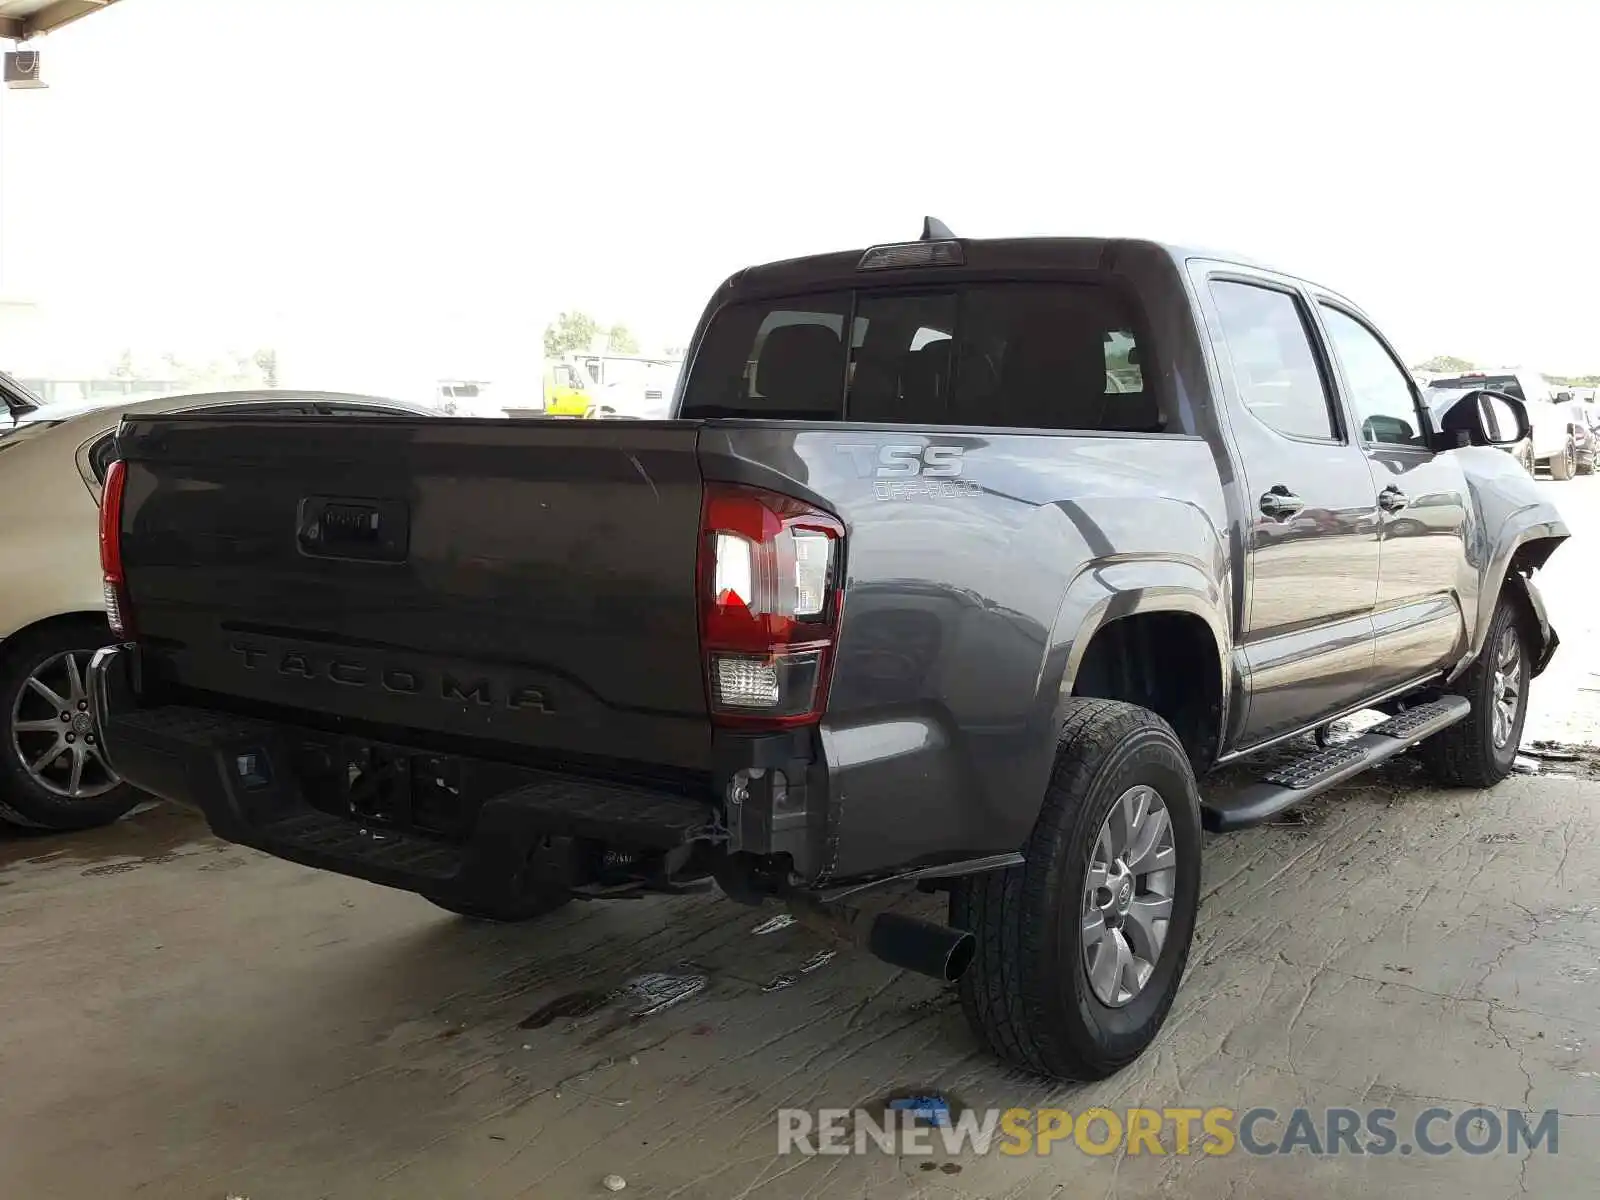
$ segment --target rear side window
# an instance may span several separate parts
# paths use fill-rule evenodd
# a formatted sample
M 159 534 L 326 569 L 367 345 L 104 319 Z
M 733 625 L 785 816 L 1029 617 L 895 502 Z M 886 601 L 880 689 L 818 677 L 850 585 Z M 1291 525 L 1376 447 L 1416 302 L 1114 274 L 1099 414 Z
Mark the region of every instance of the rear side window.
M 1503 392 L 1525 402 L 1527 398 L 1520 383 L 1514 375 L 1506 374 L 1495 375 L 1478 373 L 1466 376 L 1438 377 L 1430 381 L 1429 387 L 1452 389 L 1487 389 Z
M 688 418 L 724 416 L 1151 433 L 1167 428 L 1156 395 L 1146 384 L 1140 365 L 1139 322 L 1113 289 L 1095 284 L 1029 284 L 970 285 L 925 292 L 861 291 L 731 306 L 715 317 L 691 370 L 681 415 Z
M 1338 436 L 1322 371 L 1312 350 L 1307 324 L 1299 302 L 1291 293 L 1256 285 L 1214 279 L 1210 285 L 1241 401 L 1251 414 L 1277 432 L 1296 438 L 1327 440 Z
M 995 285 L 974 287 L 965 296 L 958 352 L 961 369 L 953 395 L 953 417 L 962 424 L 1111 432 L 1156 433 L 1166 428 L 1156 397 L 1146 388 L 1139 366 L 1139 342 L 1131 314 L 1112 290 L 1098 286 Z

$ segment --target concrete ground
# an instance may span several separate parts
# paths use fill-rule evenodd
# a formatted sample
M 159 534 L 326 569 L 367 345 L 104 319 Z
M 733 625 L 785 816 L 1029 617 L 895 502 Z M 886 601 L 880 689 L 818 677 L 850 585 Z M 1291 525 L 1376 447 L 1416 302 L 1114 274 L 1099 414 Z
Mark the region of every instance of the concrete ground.
M 1491 793 L 1431 791 L 1404 761 L 1268 826 L 1208 841 L 1202 920 L 1184 989 L 1157 1047 L 1120 1077 L 1088 1088 L 1055 1088 L 1001 1069 L 976 1046 L 949 991 L 848 952 L 824 960 L 823 944 L 798 928 L 752 933 L 766 915 L 709 896 L 577 905 L 530 927 L 473 927 L 413 897 L 313 872 L 213 841 L 191 816 L 160 806 L 87 836 L 0 839 L 0 1196 L 43 1197 L 577 1197 L 602 1194 L 607 1173 L 625 1177 L 628 1195 L 671 1197 L 1346 1197 L 1371 1191 L 1395 1197 L 1593 1196 L 1600 1155 L 1600 813 L 1600 751 L 1549 752 Z M 776 1109 L 882 1105 L 888 1095 L 932 1089 L 969 1108 L 1047 1107 L 1395 1108 L 1401 1130 L 1424 1108 L 1560 1109 L 1558 1153 L 1361 1157 L 1082 1154 L 1068 1143 L 1053 1155 L 778 1157 Z M 1528 739 L 1594 742 L 1599 660 L 1591 650 L 1593 579 L 1576 544 L 1559 552 L 1541 581 L 1566 645 L 1536 691 Z M 630 1016 L 643 1003 L 606 997 L 647 971 L 706 977 L 705 989 L 653 1015 Z M 1600 524 L 1600 478 L 1549 485 L 1579 536 Z

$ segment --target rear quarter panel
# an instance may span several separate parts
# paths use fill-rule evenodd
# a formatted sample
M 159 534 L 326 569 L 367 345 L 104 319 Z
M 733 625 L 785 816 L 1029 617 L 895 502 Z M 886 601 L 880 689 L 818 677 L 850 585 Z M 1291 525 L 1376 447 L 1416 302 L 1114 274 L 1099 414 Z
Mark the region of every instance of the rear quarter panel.
M 81 444 L 113 427 L 113 420 L 67 422 L 35 434 L 21 434 L 14 445 L 0 440 L 0 578 L 0 640 L 48 618 L 74 612 L 103 613 L 103 601 L 97 534 L 99 509 L 78 468 L 75 457 Z
M 713 422 L 703 432 L 700 457 L 706 475 L 810 494 L 844 518 L 848 529 L 843 618 L 822 743 L 830 771 L 834 854 L 826 873 L 843 878 L 919 859 L 929 845 L 978 853 L 1018 849 L 1032 827 L 1053 761 L 1058 721 L 1087 638 L 1106 620 L 1144 609 L 1175 609 L 1202 614 L 1226 648 L 1232 600 L 1225 500 L 1211 445 L 1192 436 L 1122 436 L 841 424 L 769 427 L 740 422 Z M 903 463 L 924 464 L 910 475 Z

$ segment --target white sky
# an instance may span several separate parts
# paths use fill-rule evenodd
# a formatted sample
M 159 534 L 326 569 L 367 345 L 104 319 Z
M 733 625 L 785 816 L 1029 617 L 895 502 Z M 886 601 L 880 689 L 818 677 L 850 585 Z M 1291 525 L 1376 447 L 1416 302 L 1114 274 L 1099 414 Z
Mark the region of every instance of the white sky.
M 707 294 L 730 271 L 754 261 L 914 236 L 928 211 L 963 235 L 1135 233 L 1236 250 L 1337 287 L 1371 312 L 1412 361 L 1443 351 L 1567 372 L 1600 370 L 1599 6 L 1579 0 L 1212 3 L 893 2 L 572 0 L 127 0 L 39 42 L 48 90 L 0 92 L 0 293 L 29 297 L 96 347 L 281 346 L 295 382 L 388 389 L 401 374 L 473 370 L 469 362 L 537 362 L 543 323 L 569 306 L 628 323 L 650 343 L 684 342 Z

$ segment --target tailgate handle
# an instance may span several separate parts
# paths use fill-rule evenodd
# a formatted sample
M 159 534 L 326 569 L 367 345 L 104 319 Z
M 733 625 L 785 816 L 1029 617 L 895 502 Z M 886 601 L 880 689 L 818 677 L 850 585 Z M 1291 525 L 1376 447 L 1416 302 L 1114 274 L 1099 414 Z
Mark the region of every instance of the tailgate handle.
M 402 501 L 313 496 L 302 499 L 299 508 L 297 538 L 301 552 L 309 556 L 387 562 L 404 562 L 408 551 L 409 521 L 406 506 Z

